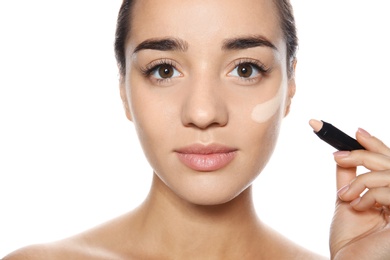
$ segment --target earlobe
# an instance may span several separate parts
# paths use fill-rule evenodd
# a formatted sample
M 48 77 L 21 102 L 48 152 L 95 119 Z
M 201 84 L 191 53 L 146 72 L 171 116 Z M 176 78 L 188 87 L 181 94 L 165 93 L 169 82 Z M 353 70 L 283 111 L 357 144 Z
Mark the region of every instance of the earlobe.
M 122 101 L 126 116 L 131 122 L 132 120 L 131 111 L 130 111 L 126 88 L 124 80 L 121 79 L 120 82 L 120 94 Z

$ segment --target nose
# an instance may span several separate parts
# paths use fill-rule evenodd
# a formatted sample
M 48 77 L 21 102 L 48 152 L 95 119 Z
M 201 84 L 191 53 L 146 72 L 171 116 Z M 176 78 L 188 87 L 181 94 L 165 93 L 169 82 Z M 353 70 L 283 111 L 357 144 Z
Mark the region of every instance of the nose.
M 205 129 L 212 126 L 225 126 L 228 121 L 228 112 L 225 100 L 222 93 L 223 89 L 215 81 L 213 82 L 209 80 L 202 80 L 187 86 L 188 90 L 181 114 L 183 125 L 190 127 L 196 127 L 200 129 Z

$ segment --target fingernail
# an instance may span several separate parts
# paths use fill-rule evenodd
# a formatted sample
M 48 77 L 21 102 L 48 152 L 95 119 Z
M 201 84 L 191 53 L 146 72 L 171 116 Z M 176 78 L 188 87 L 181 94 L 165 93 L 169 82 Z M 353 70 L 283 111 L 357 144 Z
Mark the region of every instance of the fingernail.
M 350 185 L 348 184 L 344 186 L 337 191 L 337 195 L 340 197 L 341 196 L 348 190 Z
M 350 205 L 353 206 L 357 205 L 361 200 L 361 197 L 360 197 L 356 199 L 351 202 Z
M 337 151 L 333 153 L 334 156 L 340 158 L 349 156 L 351 152 L 349 151 Z
M 358 133 L 362 135 L 364 137 L 370 137 L 371 135 L 365 130 L 361 128 L 358 128 Z

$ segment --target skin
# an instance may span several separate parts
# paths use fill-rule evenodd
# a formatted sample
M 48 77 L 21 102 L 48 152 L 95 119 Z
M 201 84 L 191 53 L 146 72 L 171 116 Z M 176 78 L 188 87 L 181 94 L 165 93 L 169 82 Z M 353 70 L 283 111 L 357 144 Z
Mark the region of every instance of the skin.
M 274 97 L 267 101 L 257 105 L 253 108 L 251 115 L 252 120 L 256 121 L 254 122 L 262 123 L 266 122 L 276 113 L 285 94 L 284 95 L 283 87 L 280 87 L 277 93 Z
M 251 20 L 246 21 L 242 19 L 242 13 L 247 13 L 251 0 L 241 8 L 241 3 L 220 6 L 219 1 L 212 1 L 205 6 L 205 1 L 197 1 L 192 3 L 172 1 L 158 7 L 158 12 L 153 12 L 154 5 L 151 0 L 135 5 L 133 27 L 127 50 L 128 55 L 132 57 L 127 64 L 127 76 L 122 91 L 122 97 L 128 108 L 128 116 L 134 123 L 146 156 L 159 178 L 180 197 L 194 204 L 211 205 L 224 203 L 231 200 L 249 186 L 266 164 L 273 151 L 281 120 L 287 109 L 284 101 L 291 98 L 287 93 L 286 71 L 285 46 L 277 18 L 266 11 L 275 8 L 268 1 L 252 12 Z M 236 157 L 227 167 L 215 172 L 201 174 L 190 170 L 177 160 L 177 156 L 173 151 L 193 143 L 208 144 L 218 143 L 238 150 Z M 181 76 L 174 77 L 165 83 L 157 83 L 155 79 L 146 78 L 139 71 L 152 62 L 161 59 L 169 59 L 175 63 Z M 269 75 L 260 75 L 249 82 L 234 76 L 228 76 L 236 66 L 234 62 L 247 57 L 259 61 L 272 69 Z M 187 51 L 167 51 L 145 50 L 134 53 L 135 46 L 149 39 L 170 37 L 174 31 L 174 36 L 188 43 Z M 262 34 L 273 43 L 278 50 L 267 47 L 259 47 L 235 51 L 222 49 L 223 42 L 228 39 Z M 284 89 L 283 96 L 272 118 L 260 125 L 251 120 L 251 112 L 256 105 L 273 98 L 280 88 Z M 154 17 L 147 20 L 137 19 L 144 12 L 152 12 Z M 213 24 L 201 18 L 213 16 Z M 293 93 L 294 81 L 290 80 L 290 93 Z M 183 13 L 182 9 L 191 11 Z M 265 25 L 259 27 L 260 22 Z
M 191 1 L 167 0 L 162 4 L 149 0 L 142 0 L 135 4 L 131 35 L 127 44 L 127 67 L 125 77 L 121 80 L 120 89 L 127 117 L 134 123 L 144 151 L 154 171 L 154 177 L 149 195 L 142 204 L 131 212 L 91 230 L 70 238 L 49 244 L 32 246 L 14 252 L 4 259 L 228 259 L 322 259 L 317 255 L 306 250 L 285 238 L 260 221 L 254 209 L 252 197 L 251 184 L 265 166 L 272 153 L 283 117 L 287 115 L 295 89 L 294 77 L 287 78 L 286 46 L 272 1 L 262 0 L 225 1 L 209 0 Z M 389 242 L 386 219 L 382 211 L 372 209 L 376 202 L 389 206 L 388 196 L 390 183 L 390 150 L 377 139 L 360 131 L 356 136 L 368 151 L 354 151 L 348 154 L 335 153 L 339 189 L 356 178 L 356 165 L 363 165 L 373 172 L 352 182 L 348 191 L 340 192 L 331 233 L 331 256 L 335 259 L 385 259 Z M 193 143 L 204 144 L 218 143 L 235 149 L 235 158 L 224 167 L 213 171 L 196 171 L 182 164 L 175 151 Z M 226 39 L 260 35 L 275 47 L 261 46 L 242 49 L 222 48 Z M 164 39 L 168 37 L 179 39 L 184 48 L 164 51 L 139 48 L 140 44 L 148 40 Z M 241 60 L 259 61 L 269 69 L 266 73 L 255 73 L 248 79 L 237 75 L 237 62 Z M 162 60 L 175 66 L 174 74 L 167 80 L 161 81 L 156 70 L 146 76 L 143 70 Z M 266 104 L 271 100 L 278 100 L 277 108 L 267 120 L 255 121 L 252 117 L 253 109 L 260 104 Z M 358 198 L 361 187 L 368 187 L 374 192 L 366 193 L 360 201 L 352 206 L 348 203 Z M 374 252 L 380 256 L 372 258 Z
M 336 204 L 334 219 L 331 227 L 330 246 L 332 259 L 390 259 L 390 243 L 389 239 L 390 235 L 389 222 L 390 188 L 390 148 L 377 138 L 373 136 L 363 129 L 359 129 L 356 134 L 356 140 L 367 149 L 348 152 L 344 151 L 334 153 L 334 157 L 337 164 L 337 178 L 338 198 Z M 357 176 L 356 169 L 359 165 L 368 169 L 367 173 Z M 360 195 L 367 187 L 368 191 L 364 195 Z

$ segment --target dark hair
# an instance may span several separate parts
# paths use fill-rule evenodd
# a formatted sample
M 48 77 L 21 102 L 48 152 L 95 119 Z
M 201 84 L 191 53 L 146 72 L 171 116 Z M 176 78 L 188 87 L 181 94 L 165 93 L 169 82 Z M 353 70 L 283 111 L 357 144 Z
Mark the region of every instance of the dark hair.
M 289 0 L 273 0 L 278 9 L 280 20 L 281 28 L 283 32 L 287 46 L 287 63 L 288 76 L 291 77 L 293 69 L 292 66 L 296 56 L 296 52 L 298 47 L 298 40 L 294 16 L 292 7 Z M 123 0 L 123 2 L 118 15 L 115 39 L 115 54 L 119 70 L 120 76 L 123 78 L 126 72 L 126 57 L 125 53 L 126 43 L 129 33 L 131 29 L 131 13 L 135 0 Z
M 287 68 L 288 76 L 291 77 L 293 72 L 293 63 L 296 58 L 296 54 L 298 47 L 298 41 L 297 32 L 293 10 L 291 5 L 290 0 L 274 0 L 274 2 L 277 7 L 279 13 L 281 28 L 283 32 L 285 39 L 287 47 Z
M 131 28 L 130 24 L 130 20 L 131 12 L 134 1 L 132 0 L 123 0 L 123 1 L 118 14 L 116 30 L 114 48 L 115 46 L 115 55 L 117 62 L 121 78 L 123 78 L 126 73 L 126 54 L 125 52 L 127 39 Z

